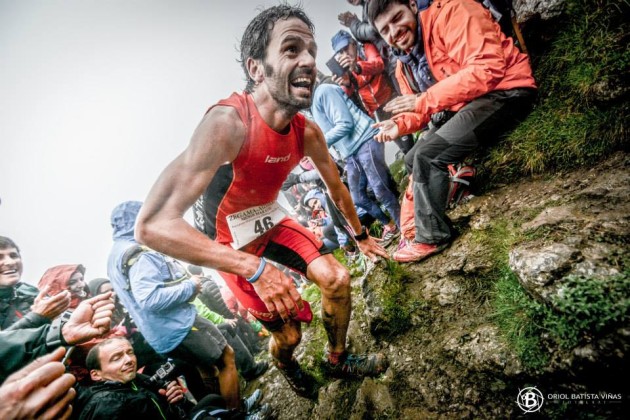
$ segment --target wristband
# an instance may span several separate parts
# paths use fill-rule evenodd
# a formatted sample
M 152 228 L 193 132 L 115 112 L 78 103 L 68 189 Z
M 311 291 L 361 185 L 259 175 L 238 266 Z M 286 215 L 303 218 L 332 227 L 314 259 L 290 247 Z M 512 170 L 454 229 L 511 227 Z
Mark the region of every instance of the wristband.
M 260 263 L 257 270 L 252 277 L 248 278 L 245 280 L 252 284 L 256 282 L 262 274 L 267 263 L 266 259 L 264 257 L 260 257 Z
M 360 234 L 354 235 L 354 239 L 357 241 L 361 241 L 366 239 L 368 238 L 368 234 L 367 230 L 365 226 L 362 226 L 362 229 Z

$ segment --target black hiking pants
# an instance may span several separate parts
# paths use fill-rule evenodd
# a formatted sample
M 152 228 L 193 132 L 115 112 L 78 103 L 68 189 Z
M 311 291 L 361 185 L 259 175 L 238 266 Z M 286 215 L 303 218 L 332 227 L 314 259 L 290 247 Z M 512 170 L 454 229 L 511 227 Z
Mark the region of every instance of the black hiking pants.
M 535 96 L 535 90 L 520 88 L 503 91 L 491 92 L 468 103 L 439 128 L 431 123 L 429 128 L 405 156 L 405 163 L 408 173 L 412 173 L 415 217 L 415 241 L 420 243 L 437 244 L 448 242 L 451 236 L 450 223 L 446 215 L 449 182 L 448 165 L 460 162 L 480 146 L 488 146 L 514 128 L 529 112 Z

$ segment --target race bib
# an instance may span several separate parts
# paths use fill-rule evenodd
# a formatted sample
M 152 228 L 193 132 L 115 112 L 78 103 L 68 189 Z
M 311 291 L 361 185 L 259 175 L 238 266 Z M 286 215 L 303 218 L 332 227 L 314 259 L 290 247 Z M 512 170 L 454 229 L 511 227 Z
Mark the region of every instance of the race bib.
M 227 216 L 226 220 L 231 233 L 233 242 L 231 244 L 234 249 L 239 249 L 256 239 L 264 234 L 287 216 L 277 201 L 259 206 L 250 208 Z

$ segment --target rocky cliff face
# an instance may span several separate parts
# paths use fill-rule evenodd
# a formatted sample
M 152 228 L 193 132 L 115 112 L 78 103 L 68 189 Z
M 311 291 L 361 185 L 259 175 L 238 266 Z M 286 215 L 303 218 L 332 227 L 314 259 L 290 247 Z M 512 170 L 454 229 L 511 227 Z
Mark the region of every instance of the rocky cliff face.
M 395 277 L 385 264 L 372 267 L 367 275 L 354 279 L 354 310 L 348 340 L 353 352 L 382 351 L 388 355 L 392 366 L 382 377 L 373 379 L 324 381 L 318 400 L 312 401 L 295 396 L 275 368 L 249 387 L 264 389 L 264 400 L 273 406 L 278 419 L 354 419 L 495 418 L 518 417 L 524 413 L 516 403 L 519 390 L 534 385 L 547 399 L 539 414 L 549 417 L 575 418 L 591 415 L 613 418 L 621 415 L 630 395 L 627 381 L 630 326 L 626 323 L 592 336 L 581 337 L 573 347 L 565 348 L 542 336 L 539 343 L 544 363 L 532 366 L 513 345 L 496 319 L 497 308 L 493 304 L 497 274 L 496 252 L 479 237 L 508 220 L 519 239 L 507 250 L 509 266 L 530 297 L 549 307 L 560 301 L 553 297 L 570 294 L 571 278 L 583 278 L 590 282 L 622 282 L 620 274 L 628 272 L 628 243 L 630 239 L 630 157 L 622 153 L 592 168 L 508 185 L 472 199 L 450 213 L 461 235 L 450 248 L 424 262 L 406 265 Z M 325 340 L 321 323 L 316 320 L 313 325 L 304 328 L 304 338 L 298 352 L 298 359 L 311 370 L 317 371 Z M 408 312 L 401 316 L 392 310 L 392 283 L 397 281 L 403 288 L 394 292 L 396 301 Z M 614 298 L 627 308 L 630 292 L 627 287 Z M 587 401 L 573 398 L 586 398 L 587 393 L 610 398 Z

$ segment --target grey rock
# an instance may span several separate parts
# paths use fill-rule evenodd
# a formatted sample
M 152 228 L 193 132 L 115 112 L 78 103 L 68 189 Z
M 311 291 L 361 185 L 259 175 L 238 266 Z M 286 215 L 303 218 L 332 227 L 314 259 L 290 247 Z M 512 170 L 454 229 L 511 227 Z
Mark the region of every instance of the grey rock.
M 533 17 L 538 16 L 543 20 L 548 20 L 561 14 L 565 1 L 566 0 L 514 0 L 513 5 L 516 16 L 519 23 L 525 22 Z
M 541 249 L 531 249 L 520 247 L 513 250 L 509 253 L 509 263 L 510 267 L 517 275 L 524 288 L 538 295 L 542 295 L 539 289 L 551 283 L 556 279 L 560 278 L 571 269 L 572 265 L 580 254 L 579 250 L 573 247 L 561 243 L 557 243 L 545 247 Z
M 553 226 L 565 222 L 571 222 L 575 220 L 572 207 L 562 206 L 560 207 L 556 207 L 548 208 L 544 210 L 530 222 L 523 224 L 521 228 L 525 231 L 536 229 L 543 226 Z

